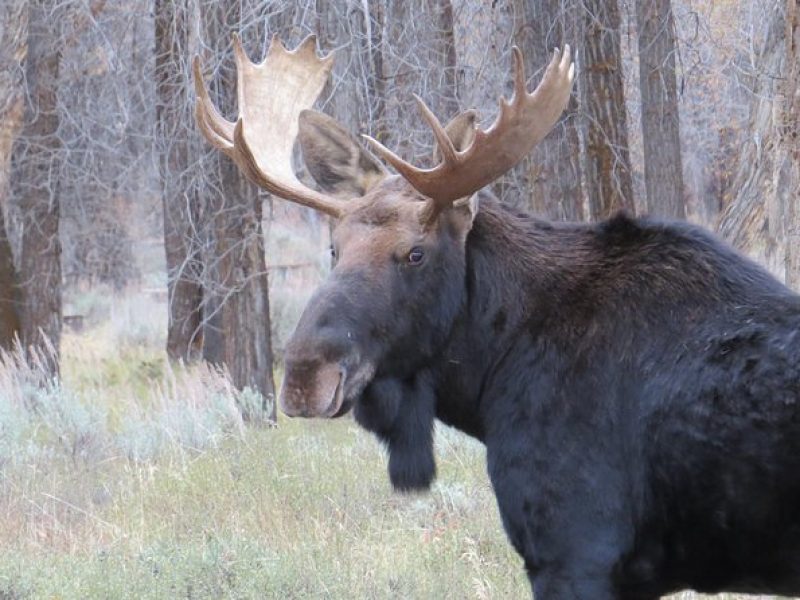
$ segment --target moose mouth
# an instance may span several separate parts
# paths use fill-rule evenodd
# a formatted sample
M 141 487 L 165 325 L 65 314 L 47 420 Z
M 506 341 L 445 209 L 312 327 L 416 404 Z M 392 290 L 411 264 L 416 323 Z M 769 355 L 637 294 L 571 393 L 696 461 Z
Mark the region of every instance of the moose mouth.
M 321 416 L 328 418 L 337 418 L 347 413 L 348 407 L 343 411 L 341 409 L 345 407 L 344 396 L 344 384 L 346 373 L 343 369 L 339 375 L 338 381 L 334 390 L 332 397 L 322 415 Z
M 334 418 L 344 416 L 351 408 L 353 403 L 350 398 L 353 391 L 353 378 L 349 377 L 348 370 L 335 363 L 322 366 L 291 365 L 287 364 L 286 374 L 279 397 L 279 403 L 283 412 L 289 417 L 309 417 Z
M 320 416 L 327 418 L 338 418 L 347 414 L 352 408 L 354 404 L 354 398 L 361 394 L 365 385 L 362 378 L 348 377 L 347 369 L 340 369 L 337 383 L 327 407 Z M 349 390 L 345 391 L 346 386 Z M 354 381 L 355 378 L 360 381 Z
M 311 417 L 336 418 L 345 415 L 352 407 L 355 401 L 372 378 L 374 370 L 371 366 L 363 365 L 352 370 L 346 368 L 334 362 L 323 365 L 287 363 L 286 375 L 281 391 L 279 400 L 282 411 L 289 417 Z

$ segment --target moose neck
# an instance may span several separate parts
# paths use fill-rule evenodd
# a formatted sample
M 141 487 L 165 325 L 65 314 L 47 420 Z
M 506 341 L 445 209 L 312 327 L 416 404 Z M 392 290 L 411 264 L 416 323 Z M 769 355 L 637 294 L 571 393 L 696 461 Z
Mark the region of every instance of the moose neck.
M 487 387 L 501 363 L 523 336 L 527 335 L 531 320 L 538 314 L 544 314 L 548 303 L 556 302 L 574 276 L 571 272 L 579 262 L 574 258 L 587 244 L 587 225 L 552 224 L 506 208 L 497 202 L 490 200 L 483 202 L 467 241 L 467 265 L 465 302 L 453 329 L 447 348 L 442 354 L 435 371 L 437 375 L 437 418 L 479 439 L 484 439 L 483 416 L 490 398 L 486 397 Z

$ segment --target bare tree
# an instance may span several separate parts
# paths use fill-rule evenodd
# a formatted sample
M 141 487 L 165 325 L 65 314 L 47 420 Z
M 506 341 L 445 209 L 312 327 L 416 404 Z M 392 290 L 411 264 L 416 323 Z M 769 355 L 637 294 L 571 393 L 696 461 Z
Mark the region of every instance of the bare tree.
M 527 184 L 531 210 L 537 215 L 558 220 L 583 220 L 583 198 L 581 182 L 580 147 L 576 125 L 578 111 L 577 96 L 573 96 L 567 109 L 552 131 L 517 168 Z M 577 25 L 575 18 L 575 2 L 571 0 L 514 0 L 514 41 L 523 51 L 528 69 L 535 69 L 532 79 L 539 79 L 554 47 L 563 47 L 564 43 L 578 44 Z
M 452 115 L 459 111 L 459 91 L 460 83 L 458 75 L 458 63 L 455 38 L 453 4 L 451 0 L 432 0 L 430 8 L 435 17 L 437 23 L 434 38 L 436 42 L 432 47 L 435 53 L 434 58 L 435 64 L 441 64 L 443 87 L 447 94 L 442 98 L 441 106 L 437 109 L 443 114 Z
M 224 156 L 211 158 L 212 162 L 207 171 L 209 188 L 204 199 L 205 210 L 210 224 L 207 230 L 210 237 L 205 259 L 207 288 L 213 301 L 205 300 L 204 310 L 212 319 L 205 327 L 217 327 L 213 338 L 206 334 L 204 338 L 204 357 L 225 365 L 238 389 L 249 388 L 260 393 L 264 399 L 262 414 L 245 415 L 254 419 L 275 420 L 274 387 L 269 304 L 269 294 L 262 225 L 262 197 L 256 188 L 242 177 L 231 160 Z M 232 48 L 230 44 L 232 34 L 241 30 L 241 3 L 237 0 L 201 4 L 201 16 L 205 40 L 213 49 L 205 64 L 222 62 L 213 81 L 218 106 L 232 115 L 236 112 L 236 80 Z M 261 51 L 265 33 L 255 30 L 246 31 L 244 38 L 251 53 L 256 48 Z
M 25 347 L 44 348 L 51 343 L 54 351 L 43 353 L 53 357 L 49 366 L 54 373 L 58 371 L 57 359 L 62 325 L 61 304 L 61 245 L 59 237 L 60 200 L 59 195 L 59 179 L 63 157 L 59 135 L 58 90 L 61 53 L 59 36 L 53 34 L 53 28 L 63 16 L 59 8 L 46 0 L 36 0 L 29 3 L 27 54 L 25 61 L 25 83 L 28 93 L 22 132 L 15 142 L 11 179 L 16 208 L 22 221 L 19 266 L 19 281 L 24 299 L 20 313 L 21 339 Z
M 413 126 L 421 123 L 418 110 L 411 98 L 412 93 L 418 94 L 443 122 L 447 122 L 459 112 L 457 58 L 455 38 L 453 8 L 450 0 L 391 0 L 387 4 L 381 50 L 384 84 L 375 90 L 376 97 L 385 96 L 384 116 L 386 132 L 375 132 L 383 135 L 390 145 L 412 160 L 429 160 L 429 134 L 424 127 Z M 401 130 L 393 124 L 406 124 Z M 377 81 L 381 73 L 376 69 Z M 382 39 L 373 32 L 373 38 Z
M 160 152 L 160 172 L 164 217 L 164 242 L 167 266 L 168 310 L 167 352 L 171 358 L 187 361 L 194 357 L 202 342 L 202 267 L 198 234 L 199 200 L 195 187 L 190 180 L 195 153 L 190 96 L 190 85 L 187 80 L 191 21 L 189 2 L 185 0 L 156 0 L 154 17 L 156 46 L 155 71 L 158 100 L 156 108 L 157 130 L 157 142 Z
M 646 196 L 646 204 L 649 214 L 685 219 L 686 213 L 683 192 L 683 182 L 675 60 L 676 51 L 674 22 L 670 0 L 636 0 L 641 98 L 641 114 Z
M 780 132 L 781 136 L 778 177 L 777 183 L 786 215 L 786 283 L 800 292 L 800 197 L 798 193 L 800 186 L 800 0 L 786 0 L 785 51 L 787 64 L 782 97 L 783 104 L 781 117 L 782 121 Z
M 2 210 L 0 210 L 0 347 L 7 350 L 12 348 L 20 330 L 20 318 L 19 314 L 21 299 L 18 282 L 18 278 L 8 237 L 5 218 Z
M 766 27 L 758 36 L 760 41 L 754 65 L 749 131 L 748 139 L 740 152 L 731 187 L 735 195 L 721 215 L 718 229 L 726 239 L 764 264 L 775 274 L 791 283 L 797 284 L 797 191 L 800 187 L 797 140 L 798 125 L 797 108 L 798 87 L 797 68 L 797 14 L 796 1 L 772 0 L 767 7 Z
M 158 177 L 150 162 L 153 153 L 151 129 L 147 125 L 153 122 L 152 111 L 156 104 L 152 77 L 154 28 L 150 16 L 150 3 L 146 0 L 84 0 L 64 3 L 67 15 L 59 77 L 59 109 L 63 159 L 59 188 L 63 278 L 66 286 L 102 283 L 120 290 L 139 276 L 132 240 L 140 237 L 144 224 L 134 216 L 135 205 L 153 204 L 149 197 L 157 197 Z M 153 222 L 156 211 L 142 207 L 145 217 Z
M 370 127 L 373 127 L 377 139 L 387 139 L 390 131 L 386 113 L 386 70 L 383 45 L 383 35 L 388 35 L 389 25 L 386 20 L 386 9 L 383 2 L 366 2 L 362 4 L 362 10 L 354 13 L 359 14 L 362 21 L 363 39 L 362 43 L 365 48 L 365 59 L 361 61 L 367 68 L 362 68 L 366 78 L 366 83 L 372 91 L 374 109 L 370 111 Z M 394 22 L 390 18 L 389 23 Z
M 630 159 L 626 119 L 626 111 L 620 43 L 620 14 L 617 0 L 583 0 L 581 4 L 582 36 L 578 81 L 582 113 L 585 120 L 585 179 L 590 217 L 595 220 L 605 218 L 622 208 L 634 212 Z
M 5 25 L 0 32 L 0 347 L 7 349 L 12 346 L 20 328 L 19 318 L 20 300 L 17 274 L 6 219 L 6 213 L 9 207 L 9 179 L 12 147 L 21 127 L 24 113 L 22 61 L 26 52 L 27 8 L 21 0 L 6 2 L 0 10 L 0 17 Z

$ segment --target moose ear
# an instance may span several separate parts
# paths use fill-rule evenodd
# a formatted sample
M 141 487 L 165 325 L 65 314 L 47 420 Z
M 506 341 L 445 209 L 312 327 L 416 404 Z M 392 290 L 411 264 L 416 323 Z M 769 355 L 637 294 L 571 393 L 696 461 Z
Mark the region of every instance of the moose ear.
M 479 209 L 479 201 L 478 192 L 469 197 L 461 199 L 454 202 L 452 211 L 460 217 L 466 231 L 470 230 Z
M 352 198 L 362 196 L 388 175 L 383 166 L 359 144 L 355 137 L 334 119 L 322 113 L 311 110 L 305 110 L 300 113 L 298 138 L 304 161 L 310 173 L 322 190 L 341 198 Z
M 452 142 L 457 151 L 462 151 L 466 149 L 471 145 L 475 138 L 476 132 L 476 123 L 478 115 L 477 110 L 471 109 L 461 113 L 452 119 L 445 127 L 445 131 Z M 433 155 L 433 164 L 436 165 L 442 160 L 437 146 L 434 150 Z

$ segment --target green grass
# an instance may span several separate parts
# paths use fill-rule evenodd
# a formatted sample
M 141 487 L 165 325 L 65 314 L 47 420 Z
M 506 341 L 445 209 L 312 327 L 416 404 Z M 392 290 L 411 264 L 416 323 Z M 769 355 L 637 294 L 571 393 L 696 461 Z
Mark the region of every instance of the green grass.
M 450 429 L 439 427 L 436 439 L 439 475 L 430 493 L 403 495 L 391 491 L 381 445 L 347 418 L 331 421 L 281 420 L 275 429 L 247 428 L 237 416 L 235 392 L 220 374 L 198 367 L 187 370 L 170 367 L 150 335 L 119 337 L 119 327 L 104 325 L 64 338 L 63 383 L 42 386 L 34 370 L 8 360 L 0 368 L 0 599 L 39 598 L 193 598 L 478 599 L 525 598 L 529 593 L 521 562 L 506 541 L 486 474 L 483 446 Z

